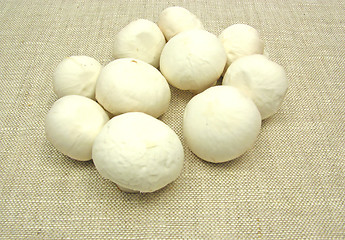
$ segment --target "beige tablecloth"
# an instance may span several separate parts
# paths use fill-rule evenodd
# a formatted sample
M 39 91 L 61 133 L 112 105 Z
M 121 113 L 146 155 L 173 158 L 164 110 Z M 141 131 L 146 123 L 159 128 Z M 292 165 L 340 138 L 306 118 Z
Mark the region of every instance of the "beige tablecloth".
M 160 0 L 70 1 L 13 0 L 0 2 L 0 239 L 7 239 L 345 239 L 345 106 L 345 2 L 341 0 L 322 1 L 312 0 L 263 1 L 208 0 L 192 1 L 178 0 L 164 1 Z M 169 110 L 161 119 L 176 131 L 184 145 L 185 153 L 185 166 L 179 179 L 160 191 L 150 194 L 128 194 L 120 192 L 111 182 L 104 179 L 97 172 L 92 162 L 77 162 L 59 153 L 47 140 L 44 133 L 44 117 L 56 98 L 52 90 L 52 74 L 57 64 L 65 57 L 72 55 L 87 55 L 95 58 L 104 65 L 112 60 L 111 51 L 113 36 L 130 21 L 141 18 L 157 21 L 159 14 L 164 8 L 176 5 L 182 6 L 199 16 L 208 31 L 218 34 L 229 25 L 236 23 L 246 23 L 258 29 L 265 42 L 266 50 L 272 60 L 284 66 L 290 83 L 289 91 L 283 104 L 277 114 L 263 122 L 262 130 L 254 148 L 236 160 L 218 165 L 205 162 L 195 157 L 184 143 L 181 128 L 182 115 L 186 104 L 193 94 L 172 88 L 172 100 Z

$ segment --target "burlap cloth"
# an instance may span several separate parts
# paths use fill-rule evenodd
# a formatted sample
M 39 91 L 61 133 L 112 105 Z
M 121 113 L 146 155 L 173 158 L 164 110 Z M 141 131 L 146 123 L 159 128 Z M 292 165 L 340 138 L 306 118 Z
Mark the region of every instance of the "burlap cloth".
M 156 1 L 152 0 L 112 1 L 32 1 L 15 0 L 0 2 L 0 239 L 7 239 L 345 239 L 345 106 L 345 2 L 341 0 L 325 1 L 302 0 L 266 1 L 207 0 L 199 1 Z M 240 158 L 224 164 L 210 164 L 199 159 L 190 152 L 184 143 L 181 128 L 182 114 L 185 106 L 192 94 L 172 88 L 172 101 L 169 110 L 161 119 L 177 132 L 185 146 L 185 167 L 179 179 L 160 191 L 150 194 L 128 194 L 120 192 L 113 184 L 99 176 L 92 162 L 77 162 L 59 153 L 46 139 L 44 132 L 44 117 L 56 98 L 52 90 L 52 74 L 56 66 L 64 57 L 72 55 L 87 55 L 95 58 L 104 65 L 111 61 L 111 47 L 114 34 L 131 21 L 140 18 L 156 21 L 161 10 L 172 5 L 182 5 L 201 18 L 207 30 L 215 34 L 233 23 L 247 23 L 260 31 L 271 59 L 284 66 L 291 84 L 284 103 L 277 114 L 265 121 L 255 147 Z

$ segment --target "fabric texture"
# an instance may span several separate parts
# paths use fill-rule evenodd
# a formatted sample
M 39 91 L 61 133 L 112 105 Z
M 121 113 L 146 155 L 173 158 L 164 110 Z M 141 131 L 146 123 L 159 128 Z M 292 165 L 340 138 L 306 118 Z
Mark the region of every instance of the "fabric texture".
M 0 2 L 0 234 L 0 239 L 345 239 L 345 106 L 345 2 L 341 0 L 320 1 L 314 0 L 261 1 L 213 0 L 186 1 L 182 0 L 139 0 L 71 1 L 14 0 Z M 79 162 L 71 159 L 58 152 L 46 139 L 44 131 L 44 117 L 57 98 L 52 89 L 52 75 L 56 66 L 63 58 L 73 55 L 85 55 L 94 57 L 104 66 L 112 60 L 111 48 L 114 35 L 132 20 L 143 18 L 156 22 L 161 11 L 167 6 L 184 6 L 201 19 L 207 30 L 217 35 L 225 28 L 235 23 L 246 23 L 256 28 L 265 42 L 265 48 L 271 59 L 285 67 L 289 81 L 289 91 L 282 106 L 276 114 L 263 122 L 262 129 L 254 147 L 244 155 L 230 162 L 219 164 L 212 164 L 201 160 L 191 153 L 184 141 L 181 127 L 184 108 L 193 95 L 171 87 L 172 99 L 169 110 L 161 119 L 177 132 L 184 146 L 185 162 L 182 174 L 175 182 L 157 192 L 148 194 L 129 194 L 119 191 L 114 184 L 100 176 L 92 162 Z

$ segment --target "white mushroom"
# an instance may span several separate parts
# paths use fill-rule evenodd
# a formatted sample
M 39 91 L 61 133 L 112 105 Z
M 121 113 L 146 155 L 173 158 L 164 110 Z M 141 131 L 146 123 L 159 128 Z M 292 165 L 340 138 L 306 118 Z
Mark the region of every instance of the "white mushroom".
M 171 95 L 169 85 L 161 73 L 155 68 L 149 64 L 137 59 L 129 58 L 122 58 L 111 62 L 103 68 L 98 79 L 96 89 L 96 99 L 106 110 L 115 115 L 128 112 L 144 112 L 153 116 L 158 117 L 167 111 L 170 101 Z
M 204 29 L 203 25 L 199 18 L 186 9 L 182 7 L 175 6 L 173 7 L 169 7 L 163 10 L 160 15 L 157 23 L 159 27 L 168 41 L 174 36 L 181 32 L 194 29 Z
M 214 86 L 193 97 L 186 106 L 183 118 L 183 133 L 185 141 L 192 152 L 202 159 L 211 162 L 218 163 L 228 161 L 237 158 L 251 148 L 254 144 L 260 131 L 261 125 L 261 118 L 258 110 L 252 100 L 241 93 L 236 88 L 228 86 Z
M 46 136 L 50 143 L 58 150 L 64 154 L 74 159 L 82 161 L 90 160 L 92 155 L 92 146 L 95 138 L 105 124 L 109 119 L 108 115 L 101 106 L 91 99 L 82 96 L 74 95 L 70 95 L 60 98 L 55 102 L 46 116 L 45 121 L 45 130 Z
M 132 21 L 119 32 L 115 35 L 113 46 L 113 56 L 115 59 L 122 58 L 135 58 L 141 60 L 150 64 L 157 68 L 159 67 L 159 61 L 161 52 L 166 42 L 163 34 L 159 28 L 155 23 L 145 19 L 137 19 L 139 20 Z
M 252 98 L 252 99 L 260 111 L 262 119 L 266 119 L 276 113 L 281 105 L 287 92 L 288 86 L 288 80 L 284 68 L 278 64 L 270 60 L 263 55 L 258 54 L 243 57 L 235 61 L 228 69 L 223 79 L 223 85 L 230 85 L 240 89 L 243 93 Z
M 95 98 L 95 87 L 97 79 L 102 67 L 98 61 L 93 58 L 86 56 L 72 56 L 62 60 L 58 65 L 55 70 L 53 74 L 53 89 L 56 94 L 59 98 L 68 95 L 79 95 L 87 97 L 93 99 Z
M 116 116 L 107 123 L 96 138 L 93 147 L 92 155 L 94 163 L 97 169 L 102 176 L 116 183 L 121 190 L 128 191 L 152 192 L 162 188 L 176 179 L 180 174 L 182 170 L 184 158 L 184 154 L 182 145 L 178 137 L 174 131 L 163 122 L 144 113 L 138 112 L 132 112 Z
M 255 54 L 264 54 L 264 42 L 260 39 L 260 35 L 258 31 L 254 28 L 248 25 L 244 24 L 234 24 L 223 30 L 219 36 L 219 40 L 220 39 L 226 51 L 227 55 L 227 62 L 225 70 L 237 59 L 244 56 Z
M 184 90 L 189 90 L 199 92 L 213 85 L 219 78 L 223 72 L 226 61 L 226 54 L 222 45 L 218 38 L 215 35 L 204 30 L 190 30 L 178 34 L 169 41 L 165 46 L 162 52 L 160 62 L 160 70 L 170 84 L 177 88 Z

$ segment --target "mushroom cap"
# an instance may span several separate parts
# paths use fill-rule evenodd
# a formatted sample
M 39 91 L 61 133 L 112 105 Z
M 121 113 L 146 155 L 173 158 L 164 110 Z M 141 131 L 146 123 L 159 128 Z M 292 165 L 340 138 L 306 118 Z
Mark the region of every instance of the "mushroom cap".
M 169 7 L 163 10 L 160 14 L 159 19 L 157 23 L 159 27 L 168 41 L 173 37 L 179 33 L 185 31 L 195 29 L 204 29 L 203 25 L 199 18 L 192 13 L 188 10 L 182 7 L 176 6 L 172 6 L 174 7 Z
M 161 121 L 141 112 L 132 112 L 116 116 L 107 123 L 96 138 L 93 147 L 92 155 L 94 163 L 97 169 L 102 176 L 112 181 L 122 188 L 126 190 L 145 192 L 152 192 L 162 188 L 176 179 L 180 174 L 183 168 L 184 154 L 182 145 L 180 140 L 176 134 L 171 128 Z
M 75 95 L 68 95 L 57 100 L 52 106 L 45 118 L 45 131 L 48 141 L 58 150 L 64 154 L 74 159 L 82 161 L 90 160 L 92 155 L 92 146 L 95 138 L 105 124 L 109 119 L 108 115 L 101 106 L 94 101 L 83 96 Z
M 216 163 L 225 162 L 237 158 L 251 148 L 254 144 L 260 131 L 261 125 L 261 118 L 258 110 L 252 100 L 241 93 L 236 88 L 228 86 L 214 86 L 197 95 L 194 96 L 186 106 L 183 118 L 183 133 L 186 143 L 193 153 L 205 161 Z
M 254 28 L 246 24 L 235 24 L 230 26 L 223 30 L 219 36 L 219 38 L 223 45 L 225 49 L 227 56 L 227 63 L 225 69 L 226 69 L 237 59 L 244 56 L 255 54 L 264 54 L 264 42 L 260 39 L 260 35 L 258 31 Z
M 288 84 L 286 73 L 283 67 L 264 56 L 264 55 L 257 54 L 255 55 L 245 56 L 235 61 L 228 69 L 223 78 L 223 85 L 229 85 L 237 88 L 253 100 L 261 114 L 262 119 L 266 119 L 276 113 L 281 105 L 287 92 Z
M 159 67 L 159 61 L 161 52 L 166 42 L 163 34 L 159 28 L 154 22 L 144 19 L 139 19 L 131 22 L 116 34 L 113 45 L 113 56 L 115 59 L 122 58 L 133 58 L 141 60 L 148 63 L 157 68 Z
M 169 41 L 165 46 L 162 52 L 160 62 L 160 70 L 170 84 L 182 90 L 201 91 L 213 85 L 219 78 L 223 72 L 226 61 L 226 53 L 220 41 L 215 35 L 204 30 L 190 30 L 178 34 Z
M 95 88 L 97 79 L 102 67 L 100 63 L 92 57 L 84 56 L 72 56 L 64 59 L 59 63 L 55 70 L 53 74 L 53 89 L 56 94 L 59 98 L 68 95 L 79 95 L 87 97 L 95 100 Z
M 169 85 L 163 75 L 155 68 L 149 64 L 137 59 L 129 58 L 123 58 L 112 61 L 102 69 L 96 87 L 96 99 L 106 110 L 115 115 L 116 115 L 128 112 L 144 112 L 153 116 L 158 117 L 167 111 L 170 102 L 171 96 Z

